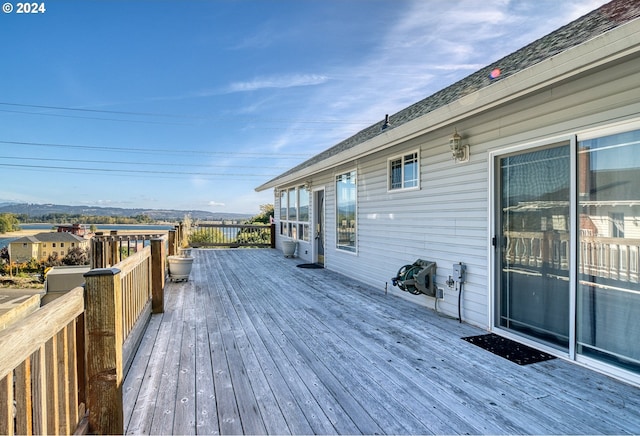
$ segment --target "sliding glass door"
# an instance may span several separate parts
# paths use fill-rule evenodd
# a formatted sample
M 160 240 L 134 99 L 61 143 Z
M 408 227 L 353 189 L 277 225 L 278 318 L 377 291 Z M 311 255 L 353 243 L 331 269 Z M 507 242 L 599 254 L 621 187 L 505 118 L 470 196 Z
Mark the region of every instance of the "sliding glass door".
M 578 140 L 578 192 L 579 230 L 577 315 L 577 353 L 629 370 L 640 373 L 640 270 L 640 130 Z
M 570 331 L 570 283 L 569 278 L 570 256 L 570 145 L 565 143 L 534 150 L 498 157 L 499 174 L 497 180 L 499 188 L 496 232 L 497 260 L 496 326 L 564 350 L 568 350 Z
M 556 349 L 568 356 L 595 366 L 600 366 L 634 380 L 640 380 L 640 235 L 640 129 L 592 131 L 576 137 L 575 148 L 567 142 L 496 156 L 495 165 L 496 206 L 494 219 L 496 255 L 495 260 L 494 327 Z

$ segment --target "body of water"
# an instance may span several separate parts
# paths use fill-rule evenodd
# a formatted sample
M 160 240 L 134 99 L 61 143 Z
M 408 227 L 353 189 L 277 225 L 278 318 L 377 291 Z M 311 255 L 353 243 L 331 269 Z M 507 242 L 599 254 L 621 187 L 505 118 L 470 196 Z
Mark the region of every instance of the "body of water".
M 8 246 L 9 243 L 18 238 L 10 238 L 0 237 L 0 249 L 4 248 L 4 247 Z

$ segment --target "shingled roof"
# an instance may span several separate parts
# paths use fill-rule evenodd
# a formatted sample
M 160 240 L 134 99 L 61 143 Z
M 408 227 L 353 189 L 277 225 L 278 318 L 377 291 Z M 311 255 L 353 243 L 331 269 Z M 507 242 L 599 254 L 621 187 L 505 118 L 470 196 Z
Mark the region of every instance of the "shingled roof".
M 404 109 L 389 117 L 390 126 L 383 131 L 384 119 L 376 123 L 294 167 L 264 184 L 268 185 L 275 181 L 354 147 L 381 134 L 453 102 L 471 93 L 491 85 L 495 80 L 490 79 L 490 72 L 497 68 L 501 69 L 498 81 L 513 75 L 542 61 L 583 43 L 614 28 L 640 17 L 640 0 L 614 0 L 609 3 L 535 41 L 507 56 L 492 63 L 459 81 Z
M 33 236 L 25 236 L 12 241 L 10 242 L 13 243 L 31 243 L 35 244 L 40 242 L 38 239 Z
M 51 242 L 80 242 L 85 241 L 85 239 L 76 235 L 66 232 L 42 232 L 32 236 L 26 236 L 12 241 L 12 243 L 28 243 Z

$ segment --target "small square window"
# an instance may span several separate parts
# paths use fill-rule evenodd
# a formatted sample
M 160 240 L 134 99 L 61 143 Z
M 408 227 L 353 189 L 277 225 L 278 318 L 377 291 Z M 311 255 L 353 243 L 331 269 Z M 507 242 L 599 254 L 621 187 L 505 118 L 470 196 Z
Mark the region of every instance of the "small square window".
M 415 188 L 419 186 L 419 156 L 418 151 L 401 156 L 395 157 L 389 160 L 388 172 L 389 176 L 389 190 L 397 190 L 402 189 Z

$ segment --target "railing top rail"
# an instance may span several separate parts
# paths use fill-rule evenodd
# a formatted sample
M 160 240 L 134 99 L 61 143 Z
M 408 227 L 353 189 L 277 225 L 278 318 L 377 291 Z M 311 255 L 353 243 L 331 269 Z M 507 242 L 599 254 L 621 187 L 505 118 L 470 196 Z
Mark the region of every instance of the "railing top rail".
M 610 237 L 588 236 L 582 236 L 582 235 L 578 237 L 583 242 L 594 242 L 607 243 L 613 245 L 621 245 L 636 246 L 640 246 L 640 239 L 625 238 L 617 237 Z
M 215 228 L 252 228 L 263 229 L 271 227 L 269 224 L 212 224 L 203 223 L 193 226 L 196 228 L 210 227 Z
M 137 240 L 142 240 L 161 239 L 168 240 L 168 233 L 159 233 L 155 232 L 153 233 L 135 233 L 113 234 L 97 234 L 92 237 L 99 240 L 120 241 Z
M 122 275 L 126 275 L 146 259 L 151 257 L 151 246 L 147 246 L 141 250 L 136 253 L 131 255 L 113 266 L 114 268 L 118 268 L 121 272 Z
M 607 237 L 601 236 L 592 236 L 580 235 L 579 238 L 581 242 L 594 242 L 605 243 L 613 245 L 617 245 L 640 246 L 640 239 L 636 238 Z M 570 235 L 566 232 L 562 233 L 557 233 L 541 231 L 509 231 L 504 234 L 509 237 L 532 238 L 537 238 L 542 239 L 549 235 L 553 236 L 560 239 L 568 239 Z
M 17 367 L 33 353 L 84 311 L 84 290 L 81 286 L 74 289 L 0 332 L 0 350 L 4 350 L 0 355 L 0 380 Z

